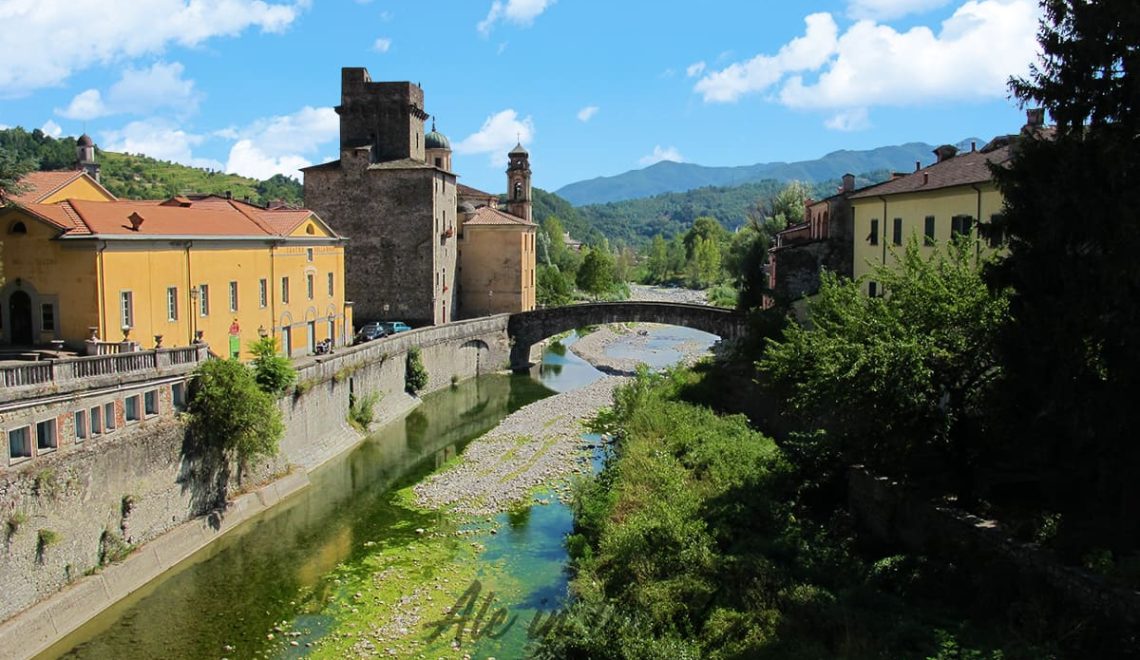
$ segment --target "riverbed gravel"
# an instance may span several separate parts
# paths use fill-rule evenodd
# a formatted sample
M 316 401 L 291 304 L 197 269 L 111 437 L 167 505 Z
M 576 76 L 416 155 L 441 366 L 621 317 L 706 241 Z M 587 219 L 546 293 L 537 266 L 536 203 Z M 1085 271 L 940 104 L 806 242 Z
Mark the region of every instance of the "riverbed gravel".
M 611 404 L 614 389 L 635 373 L 638 360 L 608 356 L 606 350 L 618 342 L 627 347 L 644 347 L 651 338 L 646 332 L 650 324 L 626 325 L 601 326 L 573 343 L 569 349 L 607 375 L 592 384 L 529 404 L 509 416 L 493 430 L 470 443 L 454 465 L 425 479 L 414 487 L 417 505 L 427 508 L 448 510 L 469 517 L 489 516 L 520 504 L 535 502 L 535 490 L 544 487 L 560 498 L 568 497 L 570 475 L 590 472 L 589 441 L 583 439 L 584 423 L 602 408 Z M 670 302 L 704 303 L 704 293 L 687 289 L 633 285 L 630 299 Z M 706 352 L 700 342 L 686 342 L 675 348 L 682 353 L 682 361 L 690 364 Z M 538 502 L 550 502 L 549 497 L 543 495 Z

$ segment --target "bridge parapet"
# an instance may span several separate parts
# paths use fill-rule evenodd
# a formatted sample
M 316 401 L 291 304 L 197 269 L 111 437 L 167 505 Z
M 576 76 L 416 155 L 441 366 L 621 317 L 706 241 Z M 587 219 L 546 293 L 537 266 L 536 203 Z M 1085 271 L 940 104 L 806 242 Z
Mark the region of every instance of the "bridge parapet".
M 512 314 L 508 324 L 508 333 L 512 341 L 511 358 L 511 369 L 520 370 L 528 368 L 531 348 L 535 343 L 562 332 L 591 325 L 630 322 L 644 322 L 689 327 L 717 335 L 724 339 L 735 339 L 743 336 L 747 329 L 746 316 L 734 310 L 697 304 L 651 302 L 613 302 L 609 303 L 590 303 L 549 308 Z

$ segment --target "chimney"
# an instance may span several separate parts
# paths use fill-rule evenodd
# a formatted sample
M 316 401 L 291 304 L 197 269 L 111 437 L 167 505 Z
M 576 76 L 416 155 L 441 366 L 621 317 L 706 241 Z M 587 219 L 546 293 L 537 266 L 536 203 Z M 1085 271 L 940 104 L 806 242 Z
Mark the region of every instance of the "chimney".
M 843 192 L 850 192 L 854 190 L 855 184 L 855 176 L 849 173 L 845 173 L 842 178 L 842 188 Z
M 143 223 L 144 219 L 139 213 L 133 212 L 128 218 L 132 226 L 132 230 L 137 232 Z
M 1044 126 L 1044 108 L 1031 108 L 1026 110 L 1027 118 L 1027 128 L 1039 128 Z
M 957 154 L 958 150 L 957 148 L 951 145 L 943 145 L 936 148 L 934 152 L 937 157 L 937 162 L 940 163 L 953 157 Z
M 976 141 L 971 141 L 971 153 L 976 152 Z
M 916 160 L 915 165 L 915 172 L 917 172 L 921 170 L 921 162 Z

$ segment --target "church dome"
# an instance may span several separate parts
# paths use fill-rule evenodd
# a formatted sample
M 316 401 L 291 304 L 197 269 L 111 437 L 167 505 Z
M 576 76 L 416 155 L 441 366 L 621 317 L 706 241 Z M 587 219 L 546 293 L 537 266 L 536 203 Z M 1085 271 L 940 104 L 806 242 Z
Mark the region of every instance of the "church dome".
M 94 146 L 92 138 L 85 133 L 78 138 L 76 145 L 82 147 Z
M 508 155 L 528 155 L 528 151 L 521 145 L 521 142 L 519 142 L 514 149 L 511 150 Z
M 429 150 L 436 149 L 451 150 L 450 142 L 446 136 L 438 132 L 433 120 L 432 131 L 425 136 L 425 148 Z

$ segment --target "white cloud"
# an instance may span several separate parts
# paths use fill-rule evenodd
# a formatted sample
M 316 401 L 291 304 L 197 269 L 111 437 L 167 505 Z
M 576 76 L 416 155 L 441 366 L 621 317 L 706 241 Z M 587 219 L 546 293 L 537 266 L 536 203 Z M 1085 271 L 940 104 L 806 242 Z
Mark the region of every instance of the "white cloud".
M 591 105 L 582 108 L 577 114 L 577 118 L 582 122 L 588 122 L 596 115 L 600 107 Z
M 103 132 L 101 140 L 105 149 L 109 151 L 142 154 L 161 160 L 166 160 L 198 167 L 207 167 L 213 169 L 222 169 L 222 164 L 214 160 L 195 158 L 192 152 L 193 148 L 205 141 L 203 136 L 186 132 L 172 123 L 161 119 L 149 119 L 129 123 L 121 129 Z
M 455 152 L 461 154 L 490 154 L 492 165 L 506 163 L 508 151 L 518 142 L 527 143 L 532 141 L 535 131 L 532 117 L 519 118 L 515 110 L 507 109 L 487 118 L 479 131 L 470 135 L 455 145 Z
M 185 67 L 180 63 L 157 62 L 147 69 L 126 68 L 119 80 L 111 86 L 105 98 L 97 89 L 89 89 L 75 96 L 67 108 L 56 110 L 57 114 L 73 119 L 87 120 L 109 115 L 128 113 L 135 114 L 148 114 L 160 108 L 172 108 L 182 115 L 192 114 L 197 108 L 201 95 L 195 88 L 195 81 L 182 78 Z
M 58 138 L 62 133 L 62 127 L 54 121 L 49 119 L 45 123 L 41 128 L 41 132 L 54 138 Z
M 390 50 L 392 43 L 392 39 L 383 37 L 375 40 L 373 46 L 373 50 L 380 53 L 386 53 Z
M 702 60 L 689 65 L 686 69 L 686 73 L 687 77 L 696 77 L 701 75 L 706 70 L 706 63 Z
M 648 166 L 663 161 L 684 162 L 684 158 L 676 148 L 672 146 L 664 148 L 657 144 L 651 154 L 645 156 L 639 159 L 639 164 L 643 166 Z
M 844 132 L 851 132 L 863 130 L 870 128 L 871 124 L 869 118 L 869 114 L 867 108 L 852 108 L 854 109 L 844 110 L 837 113 L 824 122 L 825 127 L 829 129 Z
M 224 129 L 214 134 L 238 141 L 231 147 L 225 170 L 248 176 L 263 179 L 278 173 L 299 179 L 298 169 L 313 164 L 305 155 L 315 154 L 339 136 L 339 117 L 331 107 L 305 107 L 293 114 L 261 119 L 242 129 Z
M 775 84 L 790 71 L 815 70 L 824 65 L 835 51 L 838 37 L 838 28 L 832 16 L 826 13 L 817 13 L 805 17 L 806 32 L 782 47 L 775 56 L 761 54 L 744 63 L 734 63 L 722 70 L 709 73 L 696 84 L 695 89 L 702 94 L 706 102 L 733 102 L 746 94 L 764 90 Z
M 288 28 L 311 0 L 275 1 L 265 0 L 149 0 L 145 1 L 69 0 L 65 2 L 41 0 L 11 0 L 0 4 L 0 24 L 10 27 L 0 34 L 0 50 L 6 54 L 0 62 L 0 96 L 11 97 L 23 95 L 37 89 L 59 85 L 75 71 L 162 52 L 170 45 L 193 47 L 216 37 L 237 35 L 250 28 L 259 28 L 262 32 L 279 33 Z
M 734 102 L 746 94 L 771 92 L 770 99 L 794 108 L 840 110 L 827 123 L 829 128 L 854 131 L 870 122 L 862 113 L 875 106 L 896 106 L 948 101 L 956 102 L 1005 97 L 1008 77 L 1026 74 L 1029 64 L 1037 58 L 1036 28 L 1040 14 L 1036 0 L 971 0 L 962 4 L 940 27 L 939 33 L 922 25 L 902 32 L 870 20 L 859 20 L 840 36 L 833 17 L 828 14 L 808 15 L 806 34 L 788 43 L 774 56 L 760 54 L 751 60 L 706 74 L 695 86 L 706 102 Z M 901 6 L 905 3 L 879 2 L 879 7 Z M 916 1 L 906 5 L 913 8 L 922 3 Z
M 313 163 L 299 155 L 289 154 L 276 157 L 267 154 L 256 146 L 251 140 L 244 139 L 238 141 L 231 149 L 226 167 L 226 172 L 232 172 L 258 179 L 267 179 L 279 173 L 296 179 L 300 177 L 298 170 Z
M 522 27 L 530 26 L 536 18 L 544 12 L 549 6 L 554 4 L 555 0 L 495 0 L 492 5 L 487 15 L 477 26 L 478 31 L 484 36 L 488 36 L 497 22 L 503 20 L 513 23 Z
M 850 17 L 858 19 L 887 20 L 897 18 L 911 14 L 922 13 L 945 6 L 951 0 L 850 0 L 847 11 Z

